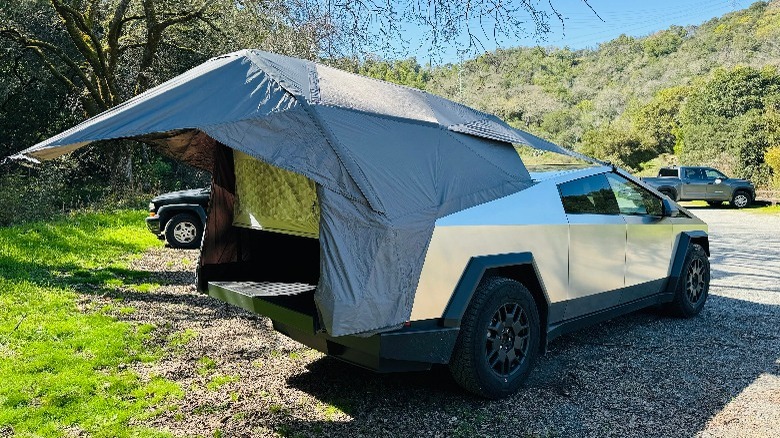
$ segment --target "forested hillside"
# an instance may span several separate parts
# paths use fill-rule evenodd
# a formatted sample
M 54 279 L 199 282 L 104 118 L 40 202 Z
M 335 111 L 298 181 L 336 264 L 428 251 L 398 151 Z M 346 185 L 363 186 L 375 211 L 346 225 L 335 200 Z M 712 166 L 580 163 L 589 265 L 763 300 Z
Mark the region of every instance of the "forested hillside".
M 565 48 L 522 47 L 491 52 L 459 65 L 448 65 L 429 69 L 409 60 L 391 63 L 368 61 L 359 68 L 362 73 L 422 88 L 498 115 L 516 126 L 568 147 L 639 170 L 645 162 L 665 153 L 664 160 L 718 165 L 727 172 L 753 178 L 762 184 L 770 184 L 769 167 L 763 162 L 767 149 L 780 143 L 780 1 L 758 2 L 747 8 L 690 28 L 674 26 L 643 38 L 620 37 L 591 50 L 572 50 Z
M 68 2 L 27 0 L 0 4 L 0 158 L 31 145 L 214 56 L 248 46 L 306 58 L 433 92 L 499 116 L 516 126 L 563 145 L 624 166 L 636 172 L 649 172 L 653 165 L 670 162 L 712 164 L 733 175 L 752 178 L 761 186 L 780 185 L 780 48 L 780 0 L 765 1 L 695 26 L 670 28 L 642 38 L 622 36 L 592 49 L 576 50 L 552 47 L 521 47 L 490 52 L 458 64 L 422 66 L 415 59 L 388 61 L 373 58 L 321 57 L 338 33 L 323 25 L 322 15 L 297 15 L 285 8 L 258 9 L 236 8 L 233 2 L 208 2 L 201 8 L 163 0 L 94 2 L 85 10 L 68 9 Z M 47 216 L 49 212 L 88 205 L 112 195 L 124 200 L 135 194 L 167 190 L 204 183 L 208 176 L 159 155 L 148 147 L 119 143 L 109 148 L 87 148 L 48 165 L 29 169 L 14 163 L 0 164 L 0 204 L 16 206 L 0 214 L 0 224 L 14 222 L 19 217 Z M 241 4 L 267 5 L 256 1 Z

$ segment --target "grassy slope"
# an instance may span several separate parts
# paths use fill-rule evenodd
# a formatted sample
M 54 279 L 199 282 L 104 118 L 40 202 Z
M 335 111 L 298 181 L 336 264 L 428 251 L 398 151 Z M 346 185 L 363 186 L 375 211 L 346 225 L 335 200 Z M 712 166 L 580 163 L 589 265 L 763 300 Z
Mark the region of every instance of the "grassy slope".
M 92 436 L 156 436 L 158 432 L 132 427 L 130 419 L 153 415 L 153 408 L 166 400 L 180 396 L 181 391 L 176 385 L 159 378 L 143 381 L 127 368 L 128 364 L 153 361 L 161 353 L 145 349 L 144 340 L 154 328 L 118 321 L 114 316 L 117 310 L 133 312 L 116 300 L 112 304 L 79 309 L 80 298 L 121 286 L 142 287 L 144 274 L 126 269 L 128 257 L 156 244 L 156 238 L 143 228 L 143 213 L 126 211 L 114 213 L 92 213 L 78 214 L 49 223 L 37 223 L 0 229 L 0 436 L 10 432 L 23 436 L 59 436 L 86 431 Z

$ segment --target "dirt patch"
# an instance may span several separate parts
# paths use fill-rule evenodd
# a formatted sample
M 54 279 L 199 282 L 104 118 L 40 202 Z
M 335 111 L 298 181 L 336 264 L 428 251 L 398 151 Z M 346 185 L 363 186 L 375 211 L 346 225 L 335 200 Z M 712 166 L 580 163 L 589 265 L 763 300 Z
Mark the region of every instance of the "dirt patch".
M 701 315 L 689 320 L 673 319 L 648 309 L 560 338 L 552 343 L 519 393 L 505 400 L 489 401 L 474 398 L 457 387 L 443 366 L 429 372 L 383 375 L 373 374 L 324 356 L 272 331 L 269 321 L 198 293 L 193 286 L 196 252 L 159 248 L 146 253 L 132 268 L 149 271 L 160 287 L 146 292 L 126 291 L 125 304 L 136 311 L 121 318 L 156 326 L 152 342 L 169 352 L 155 365 L 138 369 L 147 378 L 157 375 L 179 382 L 185 397 L 171 406 L 161 406 L 161 414 L 148 421 L 148 425 L 181 435 L 234 436 L 428 436 L 432 437 L 475 436 L 780 436 L 778 399 L 780 380 L 780 217 L 757 216 L 727 209 L 694 211 L 710 223 L 713 273 L 710 299 Z

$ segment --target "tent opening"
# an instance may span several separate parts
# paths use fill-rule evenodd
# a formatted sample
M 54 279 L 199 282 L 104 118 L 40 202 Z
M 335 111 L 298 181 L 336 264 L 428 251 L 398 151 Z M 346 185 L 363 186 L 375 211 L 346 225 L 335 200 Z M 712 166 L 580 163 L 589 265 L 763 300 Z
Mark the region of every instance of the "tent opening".
M 201 255 L 198 285 L 203 292 L 213 283 L 250 297 L 261 297 L 275 301 L 277 305 L 313 316 L 317 315 L 313 294 L 320 277 L 319 206 L 314 182 L 303 176 L 274 166 L 221 145 L 216 155 L 209 212 Z

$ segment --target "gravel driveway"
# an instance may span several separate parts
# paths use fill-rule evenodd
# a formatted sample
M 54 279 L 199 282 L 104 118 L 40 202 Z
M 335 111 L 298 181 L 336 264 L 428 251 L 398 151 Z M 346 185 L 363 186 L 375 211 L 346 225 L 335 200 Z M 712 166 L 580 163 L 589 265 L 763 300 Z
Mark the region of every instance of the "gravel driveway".
M 147 253 L 134 269 L 151 271 L 161 287 L 146 293 L 124 291 L 122 295 L 138 311 L 122 318 L 156 325 L 155 343 L 166 346 L 168 354 L 154 366 L 137 370 L 147 377 L 160 375 L 180 383 L 186 394 L 147 424 L 181 435 L 232 436 L 389 436 L 396 437 L 519 436 L 746 436 L 780 436 L 780 216 L 759 215 L 744 211 L 705 208 L 692 210 L 710 224 L 713 274 L 709 300 L 702 314 L 691 320 L 674 319 L 646 310 L 556 339 L 528 379 L 526 387 L 513 397 L 498 401 L 480 400 L 461 391 L 443 367 L 422 373 L 378 375 L 335 361 L 271 331 L 268 319 L 254 316 L 197 293 L 192 286 L 196 252 L 160 248 Z

